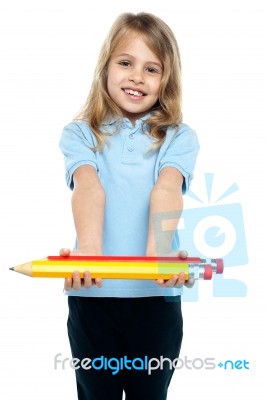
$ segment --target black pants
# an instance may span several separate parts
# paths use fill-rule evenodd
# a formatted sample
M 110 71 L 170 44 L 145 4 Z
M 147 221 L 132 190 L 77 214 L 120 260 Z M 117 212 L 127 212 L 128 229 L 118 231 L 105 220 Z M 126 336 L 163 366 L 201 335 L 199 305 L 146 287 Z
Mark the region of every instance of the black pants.
M 160 368 L 157 361 L 150 361 L 152 366 L 157 368 L 149 372 L 145 366 L 145 361 L 155 358 L 159 360 L 163 358 L 173 360 L 178 358 L 183 334 L 183 325 L 180 296 L 176 297 L 174 302 L 162 297 L 132 298 L 87 298 L 70 296 L 68 300 L 69 304 L 68 333 L 73 357 L 85 361 L 85 369 L 79 364 L 75 365 L 78 396 L 78 400 L 121 400 L 123 391 L 126 395 L 126 400 L 165 400 L 167 396 L 167 390 L 174 371 L 170 362 L 166 360 Z M 121 364 L 118 371 L 118 362 L 122 357 L 124 363 L 125 357 L 129 361 L 126 367 Z M 99 369 L 104 359 L 105 364 Z M 87 363 L 85 359 L 91 359 Z

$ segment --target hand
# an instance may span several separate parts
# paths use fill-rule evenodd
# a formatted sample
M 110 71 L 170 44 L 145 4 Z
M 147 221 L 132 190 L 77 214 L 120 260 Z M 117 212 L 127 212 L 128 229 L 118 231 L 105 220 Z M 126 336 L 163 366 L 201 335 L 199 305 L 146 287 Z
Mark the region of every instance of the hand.
M 181 288 L 184 284 L 187 288 L 191 288 L 194 286 L 195 280 L 194 278 L 189 278 L 186 282 L 185 277 L 185 273 L 180 272 L 179 275 L 174 275 L 168 280 L 159 279 L 155 281 L 155 283 L 164 288 Z M 175 256 L 179 257 L 185 260 L 188 256 L 188 255 L 187 251 L 182 250 L 176 255 L 175 253 Z M 171 256 L 173 256 L 172 253 Z
M 89 271 L 84 272 L 83 276 L 83 280 L 80 276 L 80 275 L 79 271 L 74 271 L 72 277 L 73 278 L 65 278 L 64 287 L 65 290 L 68 291 L 72 289 L 77 290 L 81 289 L 81 287 L 83 287 L 87 289 L 91 288 L 94 283 L 98 288 L 102 288 L 102 279 L 100 278 L 92 279 Z M 73 255 L 86 255 L 86 254 L 76 251 L 78 252 L 73 252 L 68 249 L 64 248 L 60 250 L 60 256 L 64 256 L 65 257 Z

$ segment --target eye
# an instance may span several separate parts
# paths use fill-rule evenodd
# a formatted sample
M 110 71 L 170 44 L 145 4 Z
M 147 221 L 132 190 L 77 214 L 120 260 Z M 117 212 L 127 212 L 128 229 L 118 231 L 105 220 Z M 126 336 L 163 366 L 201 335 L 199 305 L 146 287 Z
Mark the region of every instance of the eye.
M 150 66 L 148 68 L 147 66 L 147 71 L 152 74 L 160 74 L 161 72 L 160 70 L 154 67 Z
M 124 67 L 129 67 L 130 66 L 130 62 L 128 61 L 122 61 L 124 60 L 120 61 L 119 60 L 118 64 Z

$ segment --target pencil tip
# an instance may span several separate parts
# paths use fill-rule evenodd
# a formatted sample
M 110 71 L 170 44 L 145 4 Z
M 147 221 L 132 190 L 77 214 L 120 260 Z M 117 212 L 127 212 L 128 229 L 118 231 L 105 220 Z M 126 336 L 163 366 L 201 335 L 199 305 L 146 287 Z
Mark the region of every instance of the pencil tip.
M 14 271 L 14 267 L 12 267 L 10 268 L 8 269 Z

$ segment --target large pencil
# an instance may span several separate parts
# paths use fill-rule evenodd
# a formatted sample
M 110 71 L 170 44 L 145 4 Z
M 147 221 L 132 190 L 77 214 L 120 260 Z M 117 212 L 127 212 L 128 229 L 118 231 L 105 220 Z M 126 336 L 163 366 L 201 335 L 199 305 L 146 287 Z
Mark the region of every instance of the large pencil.
M 32 277 L 63 278 L 72 277 L 73 271 L 79 271 L 82 278 L 85 271 L 90 271 L 92 278 L 121 279 L 168 279 L 172 276 L 184 272 L 186 281 L 190 277 L 197 279 L 211 279 L 213 270 L 217 269 L 217 263 L 213 259 L 211 264 L 204 263 L 201 259 L 194 258 L 182 259 L 175 257 L 150 257 L 102 256 L 88 256 L 84 257 L 80 256 L 71 256 L 67 257 L 49 256 L 47 258 L 36 260 L 19 265 L 10 269 L 16 272 Z M 219 273 L 221 273 L 222 260 L 219 260 Z
M 224 269 L 223 259 L 203 259 L 199 257 L 188 257 L 185 259 L 180 257 L 174 256 L 161 256 L 157 257 L 147 256 L 85 256 L 74 255 L 70 256 L 47 256 L 48 260 L 58 261 L 61 260 L 71 261 L 75 260 L 80 261 L 114 261 L 125 262 L 132 261 L 137 262 L 141 261 L 145 262 L 149 261 L 157 263 L 164 262 L 171 263 L 169 262 L 180 263 L 187 263 L 190 265 L 211 265 L 213 270 L 217 274 L 222 274 Z

